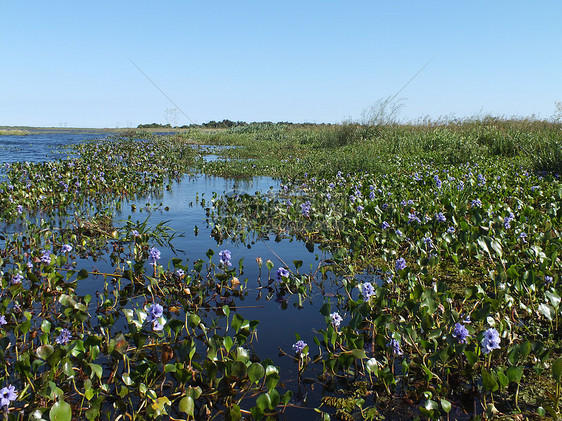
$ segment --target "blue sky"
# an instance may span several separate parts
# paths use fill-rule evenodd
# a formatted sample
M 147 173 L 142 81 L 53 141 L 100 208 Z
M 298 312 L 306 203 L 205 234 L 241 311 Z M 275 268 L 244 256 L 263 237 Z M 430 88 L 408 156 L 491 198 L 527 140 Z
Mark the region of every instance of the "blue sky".
M 249 121 L 338 122 L 361 119 L 362 112 L 380 99 L 392 96 L 431 59 L 431 63 L 399 93 L 402 120 L 414 120 L 427 116 L 434 119 L 445 116 L 461 118 L 487 114 L 503 116 L 532 116 L 548 119 L 555 111 L 555 101 L 562 101 L 562 4 L 559 0 L 545 1 L 347 1 L 210 1 L 16 1 L 0 0 L 0 125 L 92 127 L 134 127 L 142 123 L 174 123 L 179 125 L 225 119 Z M 166 111 L 177 108 L 128 60 L 132 60 L 182 109 L 174 114 Z

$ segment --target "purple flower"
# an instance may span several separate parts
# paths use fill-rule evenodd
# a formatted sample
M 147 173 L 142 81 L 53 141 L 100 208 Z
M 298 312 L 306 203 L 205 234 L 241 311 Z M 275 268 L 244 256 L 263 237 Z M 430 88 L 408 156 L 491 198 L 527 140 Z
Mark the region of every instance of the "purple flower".
M 545 283 L 548 285 L 548 284 L 552 283 L 553 279 L 551 276 L 546 275 L 544 278 Z
M 431 238 L 429 237 L 425 237 L 424 236 L 423 241 L 427 248 L 432 249 L 434 246 Z
M 8 385 L 1 389 L 0 390 L 0 407 L 8 408 L 10 406 L 11 402 L 17 399 L 17 396 L 15 387 L 11 385 Z
M 21 283 L 24 278 L 21 274 L 17 274 L 13 275 L 11 280 L 12 284 L 16 284 Z
M 362 212 L 364 209 L 364 207 L 360 205 L 357 207 L 357 211 L 360 212 Z
M 140 234 L 138 230 L 135 229 L 131 231 L 131 234 L 135 237 L 141 236 L 140 235 Z
M 228 249 L 225 249 L 220 252 L 219 253 L 220 263 L 224 265 L 229 267 L 232 266 L 231 259 L 232 258 L 231 253 Z
M 421 224 L 421 220 L 417 217 L 415 213 L 411 212 L 408 216 L 409 223 L 416 222 L 419 224 Z
M 281 282 L 284 278 L 288 278 L 290 275 L 289 271 L 285 268 L 283 267 L 279 267 L 281 268 L 278 268 L 276 276 L 278 282 Z
M 500 337 L 498 331 L 494 328 L 490 328 L 484 332 L 484 335 L 481 342 L 483 354 L 487 354 L 495 349 L 499 349 L 500 347 L 499 342 L 500 344 Z
M 0 315 L 0 326 L 6 325 L 7 323 L 7 322 L 4 315 Z
M 292 347 L 295 352 L 295 353 L 300 355 L 304 350 L 307 345 L 303 340 L 300 340 L 293 344 Z
M 485 178 L 482 174 L 478 174 L 478 184 L 481 186 L 485 184 L 486 183 L 486 179 Z
M 181 269 L 177 269 L 175 273 L 177 276 L 181 277 L 185 275 L 185 271 L 184 270 L 180 268 Z
M 371 296 L 375 293 L 373 285 L 369 282 L 364 282 L 366 283 L 362 283 L 359 287 L 361 293 L 364 298 L 368 300 L 370 296 Z
M 477 198 L 477 199 L 472 200 L 471 205 L 471 207 L 477 207 L 481 208 L 482 207 L 482 203 L 480 199 Z
M 301 204 L 301 214 L 306 217 L 308 217 L 310 216 L 311 208 L 311 202 L 309 201 L 304 202 L 306 203 Z
M 386 230 L 386 229 L 390 228 L 390 224 L 388 222 L 384 221 L 382 224 L 382 230 Z
M 403 236 L 403 233 L 399 230 L 397 229 L 395 232 L 395 234 L 399 237 Z
M 335 312 L 330 314 L 331 321 L 333 325 L 337 328 L 338 328 L 343 320 L 343 319 L 339 314 L 338 312 Z
M 71 333 L 68 329 L 64 328 L 62 329 L 61 330 L 59 335 L 55 340 L 55 342 L 61 345 L 63 345 L 69 342 L 72 337 Z
M 406 267 L 406 262 L 404 258 L 400 258 L 396 260 L 395 267 L 396 271 L 404 270 Z
M 161 258 L 161 253 L 156 247 L 152 247 L 149 251 L 149 257 L 151 261 L 150 265 L 156 265 L 158 260 Z
M 525 232 L 521 232 L 519 236 L 519 239 L 521 239 L 523 243 L 527 243 L 526 239 L 527 235 Z
M 465 344 L 467 343 L 467 339 L 470 335 L 468 329 L 463 325 L 459 323 L 456 323 L 453 330 L 452 335 L 459 343 L 463 343 Z
M 148 311 L 147 323 L 148 322 L 153 322 L 157 320 L 159 318 L 163 316 L 163 307 L 159 304 L 155 304 L 157 303 L 151 305 Z
M 449 228 L 448 226 L 447 232 L 451 234 L 455 233 L 455 228 L 454 226 L 450 226 Z
M 153 330 L 156 331 L 161 331 L 163 329 L 164 325 L 159 322 L 156 319 L 153 323 Z
M 71 252 L 73 248 L 72 246 L 68 244 L 63 244 L 61 248 L 61 253 L 67 253 Z
M 440 189 L 442 186 L 442 182 L 439 178 L 438 175 L 435 175 L 434 178 L 435 184 L 438 189 Z
M 22 214 L 23 212 L 23 206 L 21 205 L 17 205 L 16 208 L 16 210 L 18 214 Z
M 440 213 L 436 214 L 436 220 L 439 222 L 446 222 L 446 218 L 442 212 L 438 212 Z
M 49 264 L 51 263 L 50 251 L 46 250 L 44 250 L 42 255 L 40 259 L 42 263 Z
M 404 354 L 400 348 L 400 344 L 396 339 L 392 338 L 387 345 L 387 347 L 391 348 L 394 354 L 400 356 Z

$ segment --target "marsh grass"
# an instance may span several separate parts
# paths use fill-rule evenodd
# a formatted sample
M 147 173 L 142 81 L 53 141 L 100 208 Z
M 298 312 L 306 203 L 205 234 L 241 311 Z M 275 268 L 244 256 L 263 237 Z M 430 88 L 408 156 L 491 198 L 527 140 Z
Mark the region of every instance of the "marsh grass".
M 0 135 L 10 135 L 19 136 L 28 135 L 31 133 L 27 130 L 19 129 L 10 129 L 0 128 Z

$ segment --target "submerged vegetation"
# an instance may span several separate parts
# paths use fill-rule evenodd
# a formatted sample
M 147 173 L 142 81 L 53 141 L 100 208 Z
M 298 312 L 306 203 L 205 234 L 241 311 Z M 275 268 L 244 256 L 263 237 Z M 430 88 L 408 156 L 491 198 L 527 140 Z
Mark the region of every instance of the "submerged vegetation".
M 16 163 L 5 166 L 5 179 L 0 184 L 1 245 L 0 356 L 0 407 L 8 419 L 262 419 L 268 417 L 335 419 L 381 419 L 400 412 L 403 418 L 561 417 L 562 351 L 561 301 L 562 125 L 538 121 L 489 120 L 421 125 L 355 124 L 316 126 L 265 123 L 241 124 L 214 132 L 199 130 L 164 136 L 137 133 L 73 146 L 74 158 L 42 163 Z M 117 221 L 114 214 L 121 207 L 171 189 L 196 172 L 234 177 L 269 176 L 281 179 L 281 189 L 267 192 L 219 194 L 200 199 L 219 252 L 209 249 L 203 258 L 180 254 L 165 262 L 161 250 L 175 251 L 176 235 L 164 221 L 152 226 L 147 219 Z M 250 293 L 260 302 L 273 300 L 285 309 L 292 298 L 296 310 L 311 302 L 320 319 L 309 331 L 296 322 L 292 347 L 264 356 L 258 333 L 261 321 L 244 317 Z M 228 244 L 249 246 L 271 238 L 303 241 L 310 250 L 320 249 L 324 257 L 308 271 L 300 256 L 277 256 L 252 262 L 234 259 Z M 80 293 L 87 282 L 99 285 L 94 294 Z M 112 271 L 97 270 L 99 259 L 109 260 Z M 258 266 L 258 279 L 247 279 L 250 265 Z M 212 151 L 196 145 L 215 145 Z M 204 159 L 211 152 L 217 159 Z

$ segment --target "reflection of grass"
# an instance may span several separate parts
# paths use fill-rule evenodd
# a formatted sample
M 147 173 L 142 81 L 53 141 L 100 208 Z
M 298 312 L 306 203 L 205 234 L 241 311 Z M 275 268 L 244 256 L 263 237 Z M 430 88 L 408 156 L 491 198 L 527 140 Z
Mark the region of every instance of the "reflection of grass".
M 14 135 L 19 136 L 24 135 L 28 135 L 31 133 L 30 132 L 26 130 L 16 129 L 4 129 L 0 128 L 0 135 Z

